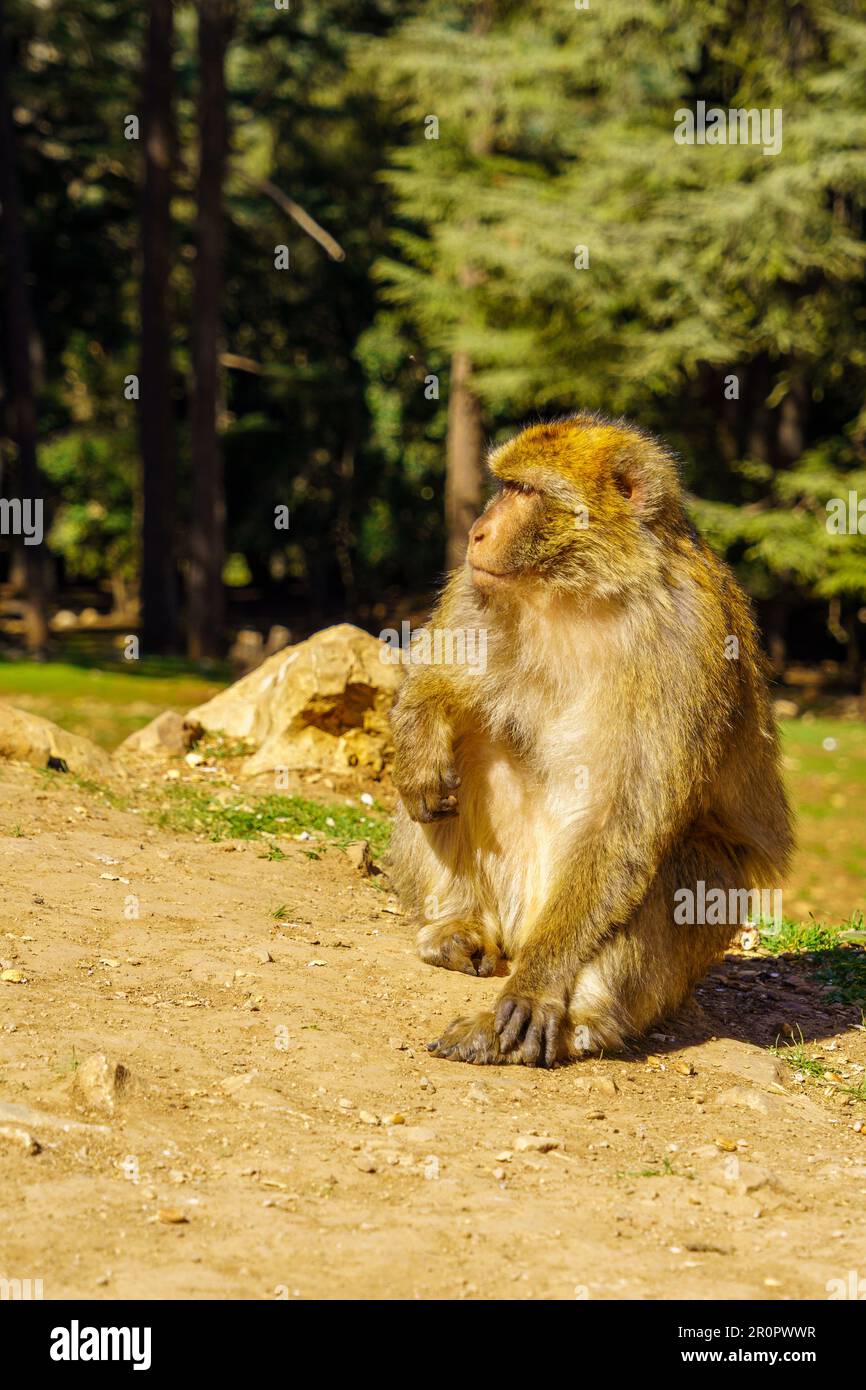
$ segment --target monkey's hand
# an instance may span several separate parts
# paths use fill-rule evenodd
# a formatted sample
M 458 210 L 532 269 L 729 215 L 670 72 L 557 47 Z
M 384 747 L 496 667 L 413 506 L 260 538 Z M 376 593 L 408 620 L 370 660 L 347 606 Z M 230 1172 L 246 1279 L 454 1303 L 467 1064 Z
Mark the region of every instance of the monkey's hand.
M 494 974 L 501 955 L 498 945 L 480 925 L 451 922 L 435 923 L 422 927 L 418 933 L 417 942 L 421 959 L 428 964 L 469 974 L 484 977 Z
M 447 818 L 458 814 L 457 790 L 461 782 L 453 763 L 419 760 L 408 766 L 405 757 L 398 760 L 394 770 L 394 779 L 407 812 L 412 820 L 427 823 Z
M 543 997 L 521 987 L 518 978 L 512 977 L 499 999 L 494 1013 L 494 1029 L 500 1049 L 507 1059 L 533 1066 L 551 1067 L 573 1056 L 568 1041 L 568 1020 L 566 1004 L 563 998 Z

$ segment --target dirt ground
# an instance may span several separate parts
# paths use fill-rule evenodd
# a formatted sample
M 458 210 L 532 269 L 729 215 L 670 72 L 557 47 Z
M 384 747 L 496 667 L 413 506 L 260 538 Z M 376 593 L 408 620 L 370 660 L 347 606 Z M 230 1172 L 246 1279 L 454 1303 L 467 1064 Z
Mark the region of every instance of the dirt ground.
M 6 765 L 0 782 L 0 857 L 4 894 L 0 952 L 0 1077 L 1 1278 L 42 1279 L 45 1298 L 154 1298 L 826 1299 L 828 1281 L 866 1273 L 866 1105 L 845 1094 L 864 1080 L 866 1038 L 857 1009 L 831 1004 L 799 958 L 731 955 L 706 982 L 686 1016 L 632 1055 L 586 1062 L 550 1073 L 435 1061 L 424 1047 L 454 1015 L 490 1003 L 499 985 L 423 966 L 414 954 L 411 929 L 380 882 L 366 878 L 336 846 L 311 859 L 304 845 L 286 840 L 284 860 L 264 860 L 259 841 L 209 842 L 152 828 L 142 814 L 112 809 L 90 790 Z M 833 1077 L 814 1084 L 768 1051 L 784 1033 L 802 1035 Z M 129 1068 L 129 1084 L 104 1102 L 80 1080 L 95 1052 Z

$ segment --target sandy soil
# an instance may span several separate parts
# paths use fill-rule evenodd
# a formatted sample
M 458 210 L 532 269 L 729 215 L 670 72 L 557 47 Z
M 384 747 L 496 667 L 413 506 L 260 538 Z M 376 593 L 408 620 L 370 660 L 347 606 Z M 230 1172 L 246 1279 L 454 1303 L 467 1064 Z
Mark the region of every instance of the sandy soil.
M 43 1280 L 44 1297 L 280 1298 L 826 1298 L 828 1281 L 866 1270 L 863 1210 L 866 1193 L 866 1104 L 850 1102 L 841 1087 L 863 1081 L 866 1041 L 856 1009 L 832 1004 L 797 959 L 731 955 L 710 978 L 685 1017 L 631 1056 L 589 1061 L 551 1073 L 465 1066 L 434 1060 L 424 1047 L 454 1015 L 492 1000 L 499 985 L 423 966 L 414 955 L 411 930 L 381 883 L 365 878 L 336 847 L 311 860 L 302 845 L 285 841 L 286 859 L 270 862 L 256 842 L 210 843 L 153 829 L 141 815 L 111 809 L 80 787 L 6 765 L 0 787 L 0 862 L 4 887 L 0 963 L 14 977 L 0 984 L 0 1179 L 3 1195 L 0 1277 Z M 801 1032 L 839 1079 L 811 1085 L 767 1051 L 783 1028 Z M 129 1068 L 130 1082 L 112 1102 L 81 1090 L 82 1063 L 97 1051 Z

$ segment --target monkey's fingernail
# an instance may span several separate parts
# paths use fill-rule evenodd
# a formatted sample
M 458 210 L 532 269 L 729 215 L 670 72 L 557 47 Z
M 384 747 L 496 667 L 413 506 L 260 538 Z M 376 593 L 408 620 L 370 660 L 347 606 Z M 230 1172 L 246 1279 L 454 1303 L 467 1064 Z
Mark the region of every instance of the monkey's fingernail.
M 438 1050 L 439 1044 L 437 1040 L 426 1045 L 428 1052 L 433 1052 Z
M 496 1011 L 494 1025 L 496 1032 L 501 1034 L 512 1015 L 515 1008 L 515 1001 L 507 999 L 500 1003 Z

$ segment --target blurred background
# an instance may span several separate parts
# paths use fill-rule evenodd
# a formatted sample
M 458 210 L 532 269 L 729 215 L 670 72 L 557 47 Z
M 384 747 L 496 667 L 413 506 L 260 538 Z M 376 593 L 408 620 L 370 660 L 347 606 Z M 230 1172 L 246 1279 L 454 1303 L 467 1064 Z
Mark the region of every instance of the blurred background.
M 845 718 L 862 745 L 866 599 L 866 433 L 866 20 L 860 0 L 590 0 L 470 0 L 336 0 L 324 7 L 293 0 L 2 1 L 0 289 L 4 314 L 0 496 L 45 499 L 45 544 L 0 535 L 0 693 L 111 744 L 169 703 L 181 708 L 274 649 L 333 621 L 351 620 L 371 631 L 422 617 L 485 495 L 484 452 L 524 424 L 586 407 L 628 416 L 664 436 L 680 455 L 694 519 L 736 570 L 757 606 L 785 715 Z M 697 105 L 782 111 L 782 146 L 676 144 L 676 111 Z M 827 501 L 845 500 L 846 533 L 828 531 Z

